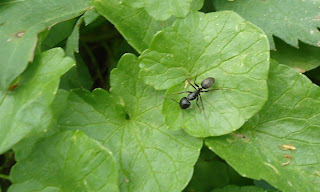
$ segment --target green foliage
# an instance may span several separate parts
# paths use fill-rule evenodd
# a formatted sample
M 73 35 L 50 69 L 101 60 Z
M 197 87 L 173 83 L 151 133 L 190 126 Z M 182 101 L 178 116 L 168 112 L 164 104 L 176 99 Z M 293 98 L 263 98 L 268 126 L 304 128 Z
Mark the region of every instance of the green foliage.
M 65 105 L 58 120 L 59 126 L 64 129 L 81 130 L 87 133 L 91 137 L 101 142 L 113 152 L 120 171 L 120 176 L 119 181 L 121 190 L 137 190 L 142 189 L 146 191 L 178 191 L 183 189 L 192 175 L 192 167 L 197 160 L 202 143 L 201 140 L 189 136 L 181 130 L 176 131 L 168 130 L 164 125 L 164 120 L 161 114 L 161 105 L 164 92 L 155 90 L 138 79 L 139 64 L 137 58 L 133 55 L 129 54 L 122 57 L 118 64 L 117 69 L 113 70 L 111 76 L 111 90 L 110 94 L 103 89 L 97 89 L 90 93 L 86 91 L 79 90 L 71 91 L 61 103 L 56 103 L 56 105 Z
M 319 83 L 319 15 L 320 4 L 318 0 L 269 1 L 185 0 L 79 0 L 18 1 L 4 0 L 0 3 L 0 185 L 0 191 L 192 191 L 304 191 L 320 191 L 320 130 L 320 87 L 312 82 Z M 192 99 L 188 108 L 181 109 L 179 101 L 197 89 L 204 91 Z M 208 77 L 215 77 L 215 83 L 208 89 L 201 88 L 201 82 Z M 273 39 L 272 34 L 284 40 Z M 270 48 L 272 60 L 270 64 Z
M 262 0 L 240 1 L 223 1 L 214 1 L 214 4 L 217 10 L 232 10 L 240 14 L 244 18 L 260 27 L 267 35 L 269 39 L 272 50 L 275 46 L 272 35 L 276 36 L 282 39 L 290 45 L 298 47 L 298 39 L 306 43 L 316 46 L 320 46 L 320 34 L 317 27 L 320 27 L 319 21 L 320 17 L 319 13 L 320 1 L 318 0 L 296 0 L 284 1 L 270 0 L 266 1 Z
M 51 120 L 51 113 L 49 107 L 53 100 L 59 84 L 60 77 L 74 65 L 74 61 L 70 58 L 64 57 L 64 51 L 60 48 L 56 48 L 45 52 L 35 58 L 35 59 L 31 66 L 23 73 L 21 75 L 16 83 L 12 88 L 12 90 L 1 91 L 0 103 L 0 120 L 1 124 L 0 129 L 0 154 L 6 151 L 23 138 L 31 134 L 41 131 L 46 131 L 47 127 Z
M 203 137 L 220 135 L 232 132 L 237 129 L 254 114 L 260 110 L 267 98 L 267 89 L 266 82 L 269 65 L 269 49 L 267 40 L 265 36 L 259 29 L 252 25 L 247 23 L 240 17 L 232 12 L 220 12 L 207 14 L 199 13 L 190 14 L 185 19 L 177 20 L 172 27 L 168 28 L 157 34 L 151 43 L 150 47 L 140 56 L 142 69 L 139 75 L 144 79 L 146 83 L 150 84 L 157 89 L 168 89 L 166 97 L 171 97 L 170 94 L 185 91 L 184 86 L 185 79 L 193 80 L 197 75 L 198 84 L 207 77 L 214 77 L 217 82 L 216 88 L 230 90 L 222 90 L 206 94 L 202 99 L 206 109 L 201 113 L 197 107 L 185 111 L 183 120 L 180 107 L 171 100 L 165 100 L 163 107 L 163 111 L 168 127 L 175 129 L 183 128 L 191 135 Z M 179 100 L 182 95 L 176 95 L 175 99 Z M 194 90 L 190 85 L 188 91 Z M 250 40 L 244 39 L 250 36 Z M 179 85 L 171 87 L 176 84 Z
M 311 83 L 310 80 L 293 69 L 283 65 L 279 65 L 275 63 L 271 65 L 268 82 L 269 88 L 269 98 L 263 109 L 246 123 L 243 126 L 240 130 L 229 135 L 207 139 L 206 142 L 210 149 L 229 162 L 238 172 L 251 178 L 258 179 L 262 178 L 274 186 L 285 191 L 320 191 L 319 163 L 320 142 L 320 110 L 320 91 L 319 87 Z M 291 145 L 295 148 L 289 151 L 284 145 Z
M 3 72 L 0 77 L 0 90 L 2 91 L 8 89 L 10 83 L 20 74 L 24 71 L 29 61 L 33 61 L 37 38 L 37 34 L 42 31 L 53 26 L 58 23 L 72 18 L 77 16 L 84 12 L 89 6 L 89 0 L 69 0 L 67 1 L 61 0 L 46 2 L 44 1 L 30 0 L 28 1 L 5 1 L 0 4 L 0 29 L 0 67 Z
M 254 186 L 244 186 L 240 187 L 238 186 L 231 185 L 227 186 L 223 188 L 219 189 L 215 189 L 210 192 L 236 192 L 234 191 L 241 192 L 264 192 L 266 191 L 258 187 Z
M 9 191 L 46 191 L 113 191 L 111 192 L 119 191 L 118 186 L 118 172 L 112 153 L 98 142 L 79 131 L 68 131 L 66 132 L 62 132 L 39 141 L 34 145 L 31 153 L 21 160 L 12 168 L 11 175 L 11 179 L 14 184 L 10 187 Z M 19 151 L 19 153 L 24 153 L 24 151 Z
M 275 51 L 271 51 L 271 58 L 277 60 L 279 63 L 287 65 L 294 68 L 300 72 L 303 73 L 305 72 L 313 69 L 320 66 L 320 58 L 318 53 L 320 52 L 320 47 L 317 47 L 305 44 L 301 42 L 299 44 L 299 49 L 298 49 L 287 44 L 278 39 L 275 39 L 276 44 L 277 46 L 277 50 Z

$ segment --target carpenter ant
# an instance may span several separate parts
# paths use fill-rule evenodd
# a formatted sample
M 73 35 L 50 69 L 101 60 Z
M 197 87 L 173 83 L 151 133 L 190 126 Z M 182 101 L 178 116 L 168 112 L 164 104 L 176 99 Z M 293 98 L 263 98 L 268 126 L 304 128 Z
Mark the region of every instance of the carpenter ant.
M 177 93 L 173 93 L 172 95 L 186 93 L 190 93 L 186 96 L 188 97 L 184 97 L 179 101 L 181 102 L 176 101 L 175 99 L 166 97 L 168 99 L 170 99 L 179 104 L 182 113 L 182 117 L 181 121 L 184 117 L 184 115 L 183 110 L 189 108 L 192 100 L 196 100 L 196 103 L 200 110 L 202 110 L 201 109 L 198 103 L 199 97 L 201 102 L 203 112 L 206 118 L 204 107 L 201 95 L 202 92 L 207 92 L 217 90 L 230 90 L 228 89 L 208 89 L 212 87 L 215 82 L 215 79 L 212 77 L 208 77 L 204 79 L 201 83 L 201 87 L 196 83 L 197 75 L 194 80 L 194 85 L 188 80 L 187 80 L 190 85 L 196 90 L 194 91 L 186 91 Z M 182 125 L 182 120 L 181 122 L 181 127 Z
M 189 108 L 191 104 L 190 101 L 195 100 L 196 98 L 196 103 L 199 108 L 198 101 L 200 97 L 200 99 L 202 106 L 203 111 L 204 109 L 204 107 L 201 95 L 201 92 L 207 92 L 215 90 L 219 90 L 221 89 L 217 89 L 203 90 L 206 89 L 211 88 L 215 82 L 215 79 L 212 77 L 208 77 L 201 82 L 201 87 L 195 82 L 197 77 L 196 77 L 194 81 L 194 85 L 188 81 L 191 86 L 196 90 L 194 91 L 187 91 L 176 93 L 175 94 L 189 93 L 187 97 L 183 97 L 180 101 L 179 104 L 181 109 L 185 109 Z

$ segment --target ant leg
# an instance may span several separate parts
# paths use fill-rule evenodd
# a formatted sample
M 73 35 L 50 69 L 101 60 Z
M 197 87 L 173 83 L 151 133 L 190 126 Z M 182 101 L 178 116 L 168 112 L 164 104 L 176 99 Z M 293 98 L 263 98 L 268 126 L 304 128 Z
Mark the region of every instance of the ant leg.
M 196 90 L 198 89 L 194 86 L 196 85 L 194 85 L 190 82 L 191 81 L 187 79 L 188 83 Z M 197 85 L 197 87 L 198 87 L 198 86 Z
M 198 103 L 199 97 L 197 97 L 196 100 L 196 104 L 200 110 L 201 113 L 201 109 Z M 199 96 L 200 96 L 200 95 L 199 94 Z
M 199 95 L 201 104 L 202 106 L 203 112 L 205 110 L 204 107 L 203 101 L 201 95 Z
M 179 104 L 179 102 L 172 98 L 166 97 L 163 98 L 168 99 L 169 99 Z
M 198 71 L 194 80 L 194 83 L 197 88 L 199 88 L 199 86 L 200 85 L 196 84 L 196 78 L 197 80 Z
M 184 92 L 173 93 L 167 94 L 170 95 L 175 95 L 185 93 L 193 93 L 190 91 L 182 91 Z
M 232 90 L 230 89 L 211 89 L 209 90 L 202 90 L 199 92 L 208 92 L 216 90 Z
M 205 118 L 207 118 L 204 107 L 203 101 L 201 95 L 199 95 L 201 104 L 202 106 L 202 108 Z

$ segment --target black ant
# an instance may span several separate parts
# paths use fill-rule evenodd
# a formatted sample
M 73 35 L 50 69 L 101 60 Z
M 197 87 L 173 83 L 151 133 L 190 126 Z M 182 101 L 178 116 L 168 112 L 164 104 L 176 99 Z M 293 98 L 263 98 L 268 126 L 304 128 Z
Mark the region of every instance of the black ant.
M 183 97 L 179 102 L 172 98 L 166 98 L 172 100 L 179 104 L 182 114 L 182 120 L 184 116 L 183 110 L 189 108 L 192 100 L 196 100 L 196 103 L 200 110 L 202 110 L 201 109 L 198 103 L 199 97 L 201 102 L 203 112 L 204 112 L 205 117 L 206 117 L 204 109 L 203 101 L 201 95 L 202 92 L 207 92 L 217 90 L 230 90 L 228 89 L 208 89 L 212 87 L 215 82 L 215 79 L 212 77 L 208 77 L 204 79 L 201 83 L 201 87 L 196 83 L 197 75 L 194 80 L 194 85 L 188 80 L 187 80 L 190 85 L 196 90 L 194 91 L 187 91 L 176 93 L 171 94 L 173 95 L 185 93 L 190 93 L 186 96 L 188 97 Z M 182 121 L 181 124 L 182 126 Z
M 194 85 L 188 81 L 189 83 L 195 90 L 194 92 L 190 91 L 186 91 L 177 93 L 175 94 L 188 93 L 190 94 L 186 97 L 184 97 L 180 100 L 179 104 L 181 109 L 185 109 L 189 108 L 191 104 L 190 101 L 195 100 L 196 98 L 196 103 L 198 106 L 200 108 L 198 104 L 199 97 L 202 105 L 203 110 L 204 108 L 203 103 L 200 92 L 207 92 L 215 90 L 219 90 L 218 89 L 204 90 L 209 88 L 212 87 L 215 82 L 215 79 L 212 77 L 208 77 L 201 82 L 201 87 L 197 84 L 195 83 L 196 79 L 195 77 L 194 84 L 196 85 Z
M 187 91 L 176 93 L 175 94 L 189 93 L 187 97 L 184 97 L 178 102 L 174 100 L 175 102 L 179 103 L 181 109 L 185 109 L 189 108 L 191 104 L 190 101 L 195 100 L 196 98 L 196 103 L 199 108 L 198 101 L 200 97 L 200 99 L 203 111 L 204 109 L 204 107 L 201 95 L 202 92 L 207 92 L 215 90 L 223 90 L 221 89 L 216 89 L 204 90 L 211 88 L 215 82 L 215 79 L 212 77 L 208 77 L 201 82 L 201 87 L 195 82 L 197 77 L 194 80 L 194 85 L 188 80 L 187 80 L 190 85 L 196 90 L 194 91 Z

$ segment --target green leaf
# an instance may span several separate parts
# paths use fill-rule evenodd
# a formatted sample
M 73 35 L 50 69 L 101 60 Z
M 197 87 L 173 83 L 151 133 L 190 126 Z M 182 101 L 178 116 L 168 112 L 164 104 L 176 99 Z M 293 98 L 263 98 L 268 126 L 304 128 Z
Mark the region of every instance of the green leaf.
M 197 11 L 201 9 L 204 5 L 204 0 L 192 0 L 190 6 L 190 10 Z
M 320 88 L 314 84 L 305 76 L 293 69 L 284 65 L 271 64 L 268 82 L 269 90 L 269 98 L 263 109 L 251 119 L 238 131 L 229 135 L 213 138 L 209 138 L 206 142 L 210 149 L 224 159 L 241 174 L 253 179 L 263 179 L 280 190 L 283 191 L 320 191 L 320 165 L 319 161 L 320 147 L 320 140 L 319 136 L 320 132 Z M 284 150 L 291 147 L 292 150 Z
M 64 21 L 77 16 L 84 12 L 89 6 L 89 0 L 55 0 L 47 1 L 29 0 L 27 1 L 8 1 L 0 4 L 0 66 L 1 70 L 0 81 L 0 90 L 4 90 L 8 89 L 10 83 L 20 74 L 24 71 L 27 66 L 28 62 L 33 60 L 35 47 L 37 43 L 37 34 L 40 32 L 45 30 L 62 21 Z
M 175 18 L 171 18 L 165 21 L 157 21 L 150 16 L 139 4 L 142 0 L 136 2 L 136 6 L 134 3 L 127 3 L 123 1 L 115 0 L 93 0 L 92 3 L 98 12 L 112 23 L 124 37 L 132 47 L 134 47 L 136 51 L 140 53 L 146 49 L 147 49 L 154 35 L 159 31 L 171 25 Z
M 194 173 L 191 180 L 185 190 L 185 191 L 189 191 L 206 192 L 211 190 L 215 188 L 223 187 L 227 185 L 233 184 L 244 185 L 253 185 L 253 180 L 242 177 L 233 169 L 225 162 L 222 160 L 215 154 L 206 147 L 201 150 L 200 156 L 195 166 Z
M 158 89 L 166 89 L 170 87 L 167 91 L 166 97 L 174 99 L 178 101 L 188 94 L 172 95 L 169 94 L 185 91 L 195 91 L 190 85 L 184 90 L 185 80 L 190 79 L 192 84 L 197 75 L 196 83 L 200 85 L 201 81 L 208 77 L 214 77 L 217 83 L 212 87 L 215 89 L 229 89 L 227 90 L 219 90 L 207 93 L 203 93 L 202 99 L 205 110 L 202 110 L 197 107 L 195 101 L 190 104 L 194 107 L 184 110 L 183 120 L 181 114 L 182 112 L 178 104 L 169 99 L 165 99 L 162 111 L 166 119 L 166 123 L 172 129 L 184 128 L 190 134 L 194 136 L 204 137 L 229 133 L 241 127 L 244 122 L 260 110 L 267 98 L 267 85 L 266 81 L 269 67 L 269 49 L 267 39 L 261 30 L 249 23 L 245 21 L 235 13 L 227 11 L 207 14 L 199 13 L 193 13 L 184 19 L 178 20 L 173 27 L 164 30 L 156 35 L 151 44 L 150 48 L 143 53 L 140 58 L 141 62 L 140 67 L 141 67 L 140 76 L 144 79 L 146 83 L 151 85 Z M 199 104 L 201 108 L 200 100 Z
M 185 17 L 188 13 L 190 9 L 190 5 L 192 1 L 193 0 L 177 0 L 173 1 L 169 0 L 138 0 L 140 1 L 134 0 L 135 1 L 129 0 L 123 0 L 122 3 L 126 4 L 132 7 L 142 8 L 152 17 L 156 20 L 166 20 L 170 18 L 172 16 L 181 17 Z
M 271 58 L 277 60 L 279 63 L 288 65 L 303 73 L 310 70 L 320 66 L 320 59 L 319 55 L 320 49 L 319 47 L 311 46 L 300 42 L 299 46 L 299 50 L 291 46 L 276 38 L 275 41 L 277 47 L 277 51 L 271 51 Z
M 67 21 L 59 23 L 51 28 L 50 29 L 43 42 L 39 43 L 41 44 L 41 50 L 45 50 L 44 51 L 52 48 L 56 46 L 56 45 L 69 37 L 73 29 L 73 27 L 76 21 L 76 19 L 72 19 Z M 39 35 L 38 36 L 39 38 Z
M 62 89 L 69 90 L 77 88 L 80 88 L 89 90 L 92 88 L 93 82 L 92 78 L 86 65 L 82 59 L 77 53 L 75 56 L 76 62 L 76 66 L 74 66 L 65 74 L 61 77 L 61 80 L 59 88 Z
M 274 191 L 279 191 L 267 182 L 264 180 L 254 180 L 254 185 L 263 189 L 269 192 Z
M 71 57 L 75 58 L 74 53 L 79 53 L 79 33 L 81 25 L 84 22 L 84 20 L 86 25 L 90 24 L 92 22 L 99 16 L 93 8 L 91 8 L 91 9 L 85 12 L 78 20 L 74 26 L 73 30 L 70 36 L 68 37 L 65 50 L 66 50 L 66 55 Z
M 43 139 L 37 142 L 33 148 L 31 153 L 24 159 L 19 160 L 16 165 L 12 168 L 10 175 L 13 185 L 9 188 L 9 192 L 32 191 L 119 191 L 118 186 L 118 171 L 114 160 L 110 151 L 96 141 L 90 138 L 81 131 L 66 131 Z
M 264 192 L 266 191 L 256 186 L 240 186 L 230 185 L 225 187 L 224 187 L 220 189 L 215 189 L 210 192 Z
M 61 48 L 57 48 L 48 51 L 36 57 L 34 61 L 21 76 L 18 82 L 9 89 L 5 91 L 0 91 L 0 154 L 11 148 L 17 142 L 29 134 L 39 131 L 45 131 L 51 120 L 51 114 L 49 106 L 53 100 L 59 83 L 60 76 L 70 69 L 74 63 L 73 59 L 64 57 L 64 53 Z
M 91 9 L 90 9 L 84 13 L 86 14 L 82 15 L 84 16 L 84 21 L 86 26 L 90 24 L 96 20 L 100 15 L 92 6 Z
M 112 151 L 115 156 L 120 172 L 120 177 L 119 182 L 121 191 L 181 191 L 187 184 L 191 177 L 193 171 L 193 167 L 198 157 L 202 144 L 202 140 L 191 137 L 181 130 L 170 130 L 166 129 L 163 117 L 160 110 L 164 92 L 154 90 L 153 88 L 144 84 L 142 80 L 138 79 L 138 60 L 134 55 L 130 54 L 123 56 L 118 65 L 118 68 L 114 69 L 111 74 L 111 84 L 112 86 L 110 94 L 106 91 L 101 89 L 96 89 L 91 93 L 87 91 L 79 90 L 71 91 L 66 101 L 59 105 L 66 105 L 64 110 L 58 110 L 62 113 L 58 124 L 63 128 L 77 130 L 82 130 L 95 139 L 99 141 Z
M 287 43 L 298 48 L 298 39 L 306 43 L 316 46 L 320 46 L 320 34 L 318 31 L 317 27 L 320 27 L 319 21 L 320 17 L 319 13 L 320 11 L 320 0 L 311 0 L 307 1 L 303 0 L 291 0 L 289 4 L 287 1 L 270 0 L 266 1 L 257 0 L 245 1 L 225 1 L 213 1 L 216 9 L 219 10 L 233 10 L 249 21 L 255 24 L 265 31 L 270 41 L 271 49 L 275 49 L 275 47 L 272 35 L 276 36 L 282 39 Z

